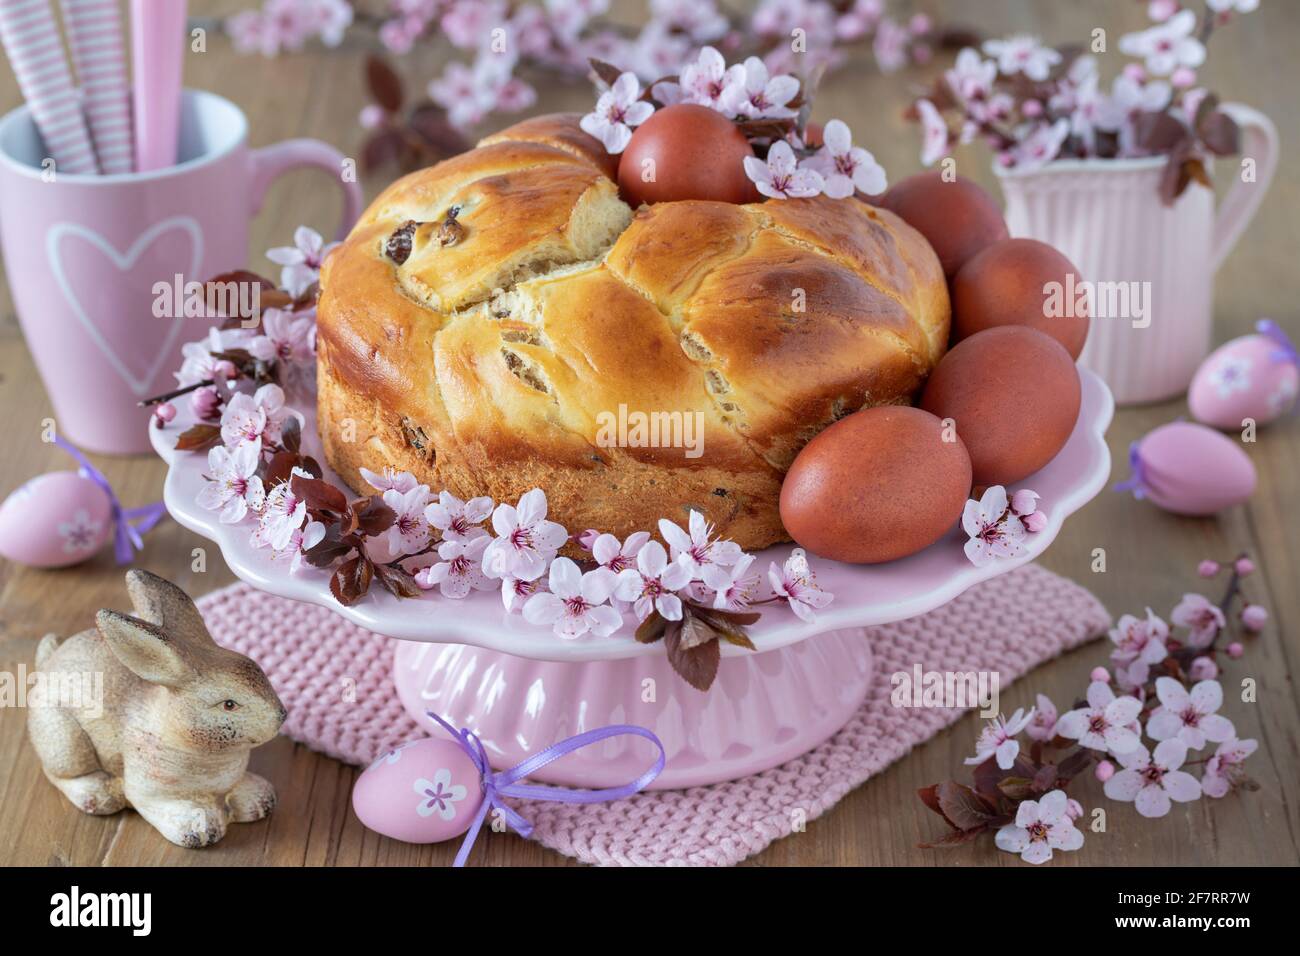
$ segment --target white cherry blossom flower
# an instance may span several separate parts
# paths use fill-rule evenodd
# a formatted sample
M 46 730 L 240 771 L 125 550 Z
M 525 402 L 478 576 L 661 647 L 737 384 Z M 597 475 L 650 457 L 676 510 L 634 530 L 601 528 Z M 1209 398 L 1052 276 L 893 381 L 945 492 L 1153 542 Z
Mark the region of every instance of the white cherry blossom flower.
M 232 525 L 243 520 L 250 511 L 259 512 L 266 498 L 261 479 L 256 475 L 261 459 L 260 446 L 254 442 L 243 442 L 232 450 L 221 445 L 209 449 L 207 482 L 198 495 L 197 503 L 206 510 L 220 511 L 219 522 Z
M 1220 743 L 1214 755 L 1207 761 L 1201 781 L 1202 790 L 1205 795 L 1214 798 L 1222 798 L 1242 782 L 1244 775 L 1242 764 L 1259 747 L 1255 739 L 1240 740 L 1233 737 Z
M 252 396 L 241 392 L 231 396 L 223 411 L 221 423 L 222 442 L 229 448 L 244 442 L 254 442 L 272 447 L 281 441 L 283 424 L 293 412 L 284 406 L 284 393 L 280 387 L 274 383 L 261 386 Z
M 822 176 L 814 170 L 798 166 L 793 151 L 788 143 L 781 139 L 770 147 L 766 162 L 755 157 L 746 156 L 743 161 L 745 172 L 761 194 L 775 199 L 804 198 L 815 196 L 823 192 Z
M 802 163 L 803 167 L 813 169 L 821 175 L 825 194 L 836 199 L 852 197 L 857 189 L 868 195 L 878 195 L 887 189 L 886 173 L 869 151 L 853 145 L 850 128 L 839 119 L 831 119 L 824 127 L 823 146 L 817 153 Z
M 749 571 L 755 559 L 751 554 L 742 554 L 736 562 L 728 568 L 713 564 L 706 566 L 703 571 L 703 583 L 708 592 L 708 598 L 715 609 L 733 611 L 742 611 L 749 607 L 758 582 L 758 575 Z
M 1012 152 L 1013 163 L 1015 168 L 1026 171 L 1038 170 L 1057 157 L 1063 144 L 1070 134 L 1071 123 L 1069 119 L 1061 118 L 1051 124 L 1041 124 L 1028 136 L 1016 145 Z
M 319 272 L 324 259 L 339 243 L 326 244 L 320 234 L 306 226 L 299 226 L 294 232 L 294 246 L 272 248 L 266 254 L 267 258 L 282 267 L 280 284 L 293 299 L 299 299 L 319 278 Z
M 744 85 L 747 68 L 738 64 L 728 68 L 722 55 L 712 46 L 704 46 L 699 52 L 695 61 L 682 69 L 677 85 L 669 82 L 656 84 L 653 91 L 656 98 L 667 105 L 688 103 L 705 106 L 726 113 L 728 108 L 723 96 L 728 94 L 729 87 Z
M 999 485 L 988 487 L 978 502 L 972 499 L 966 503 L 962 519 L 963 528 L 970 538 L 963 547 L 968 558 L 977 568 L 999 558 L 1016 557 L 1024 553 L 1023 540 L 1026 536 L 1024 525 L 1018 516 L 1011 512 L 1005 488 Z
M 1146 30 L 1122 36 L 1119 41 L 1119 50 L 1129 56 L 1144 58 L 1147 71 L 1155 76 L 1167 76 L 1181 67 L 1195 69 L 1204 63 L 1206 56 L 1206 48 L 1194 34 L 1197 18 L 1195 12 L 1189 9 L 1183 9 L 1165 21 Z
M 1223 702 L 1222 688 L 1217 680 L 1204 680 L 1197 683 L 1189 691 L 1178 681 L 1170 677 L 1159 677 L 1156 681 L 1156 694 L 1162 704 L 1150 714 L 1146 728 L 1148 735 L 1155 740 L 1180 739 L 1189 749 L 1200 750 L 1208 742 L 1220 743 L 1235 737 L 1235 729 L 1231 721 L 1217 713 Z
M 795 548 L 780 569 L 774 561 L 769 566 L 768 579 L 775 596 L 785 601 L 796 615 L 806 622 L 815 621 L 816 611 L 829 605 L 834 596 L 818 587 L 807 561 L 806 554 L 802 548 Z
M 606 603 L 613 591 L 617 577 L 606 569 L 600 568 L 584 574 L 572 560 L 558 556 L 551 563 L 547 592 L 534 594 L 523 606 L 523 615 L 528 622 L 537 625 L 551 625 L 555 634 L 564 639 L 575 639 L 589 632 L 602 637 L 618 629 L 622 623 L 621 613 Z
M 991 95 L 998 71 L 997 63 L 984 59 L 976 49 L 968 47 L 962 49 L 958 54 L 953 68 L 945 72 L 945 78 L 951 90 L 963 100 L 984 99 Z
M 545 582 L 540 579 L 528 581 L 506 576 L 501 579 L 501 595 L 504 607 L 508 613 L 521 609 L 527 600 L 535 594 L 545 590 Z
M 1207 6 L 1217 13 L 1235 12 L 1240 13 L 1248 13 L 1257 10 L 1259 6 L 1259 0 L 1207 0 Z
M 1194 648 L 1202 648 L 1212 643 L 1219 630 L 1226 625 L 1226 619 L 1221 609 L 1201 594 L 1187 593 L 1171 613 L 1171 620 L 1174 624 L 1188 629 L 1187 644 Z
M 418 485 L 405 492 L 391 489 L 382 492 L 382 501 L 396 514 L 396 519 L 383 535 L 391 555 L 409 555 L 421 552 L 428 545 L 432 532 L 424 514 L 429 500 L 429 489 L 423 485 Z
M 1054 703 L 1043 694 L 1036 694 L 1036 705 L 1031 712 L 1031 718 L 1025 729 L 1026 734 L 1033 740 L 1042 741 L 1051 740 L 1055 734 L 1058 717 L 1058 710 Z
M 1179 739 L 1169 739 L 1158 744 L 1153 755 L 1142 744 L 1127 753 L 1118 754 L 1117 759 L 1124 768 L 1104 783 L 1103 791 L 1108 798 L 1122 802 L 1134 802 L 1137 810 L 1143 817 L 1156 818 L 1167 815 L 1171 808 L 1171 801 L 1188 802 L 1198 799 L 1202 792 L 1200 783 L 1191 775 L 1179 769 L 1186 760 L 1187 746 Z
M 1130 696 L 1116 697 L 1107 684 L 1100 681 L 1092 681 L 1087 692 L 1087 707 L 1071 711 L 1060 717 L 1055 730 L 1059 736 L 1077 740 L 1084 747 L 1110 752 L 1118 756 L 1140 746 L 1140 738 L 1133 728 L 1142 710 L 1142 704 L 1137 698 Z
M 1040 864 L 1052 859 L 1053 850 L 1072 851 L 1079 849 L 1084 843 L 1083 835 L 1075 826 L 1069 814 L 1068 798 L 1063 790 L 1055 790 L 1045 794 L 1039 801 L 1025 800 L 1018 805 L 1015 822 L 999 829 L 995 837 L 995 844 L 1004 851 L 1020 854 L 1022 860 L 1032 864 Z
M 923 137 L 922 142 L 921 161 L 923 165 L 929 166 L 941 159 L 948 153 L 950 145 L 950 133 L 947 123 L 936 107 L 929 100 L 921 99 L 916 105 L 922 126 Z
M 1000 73 L 1009 76 L 1021 73 L 1035 81 L 1047 80 L 1053 66 L 1061 62 L 1061 54 L 1055 50 L 1042 44 L 1038 38 L 1025 35 L 1019 35 L 1006 38 L 986 41 L 983 45 L 983 52 L 996 59 Z
M 535 488 L 523 495 L 516 507 L 503 503 L 497 506 L 492 514 L 492 524 L 497 537 L 492 540 L 484 553 L 483 564 L 484 573 L 491 578 L 513 577 L 525 580 L 535 580 L 544 574 L 551 560 L 568 539 L 568 533 L 562 525 L 546 520 L 547 503 L 544 491 Z
M 481 566 L 482 555 L 490 540 L 485 536 L 463 540 L 446 540 L 439 547 L 437 553 L 440 561 L 416 573 L 415 579 L 418 586 L 427 590 L 437 586 L 445 597 L 460 599 L 465 597 L 473 590 L 491 590 L 497 584 L 482 573 Z
M 1150 666 L 1162 662 L 1167 656 L 1168 625 L 1149 608 L 1145 619 L 1125 614 L 1119 620 L 1115 628 L 1110 630 L 1109 637 L 1116 646 L 1110 657 L 1117 664 L 1116 675 L 1122 676 L 1121 686 L 1143 686 L 1146 682 Z
M 383 492 L 391 489 L 404 493 L 416 487 L 418 482 L 414 475 L 405 471 L 397 471 L 390 467 L 385 467 L 382 473 L 377 473 L 361 466 L 359 471 L 363 479 L 376 491 Z
M 633 567 L 638 554 L 650 539 L 649 532 L 635 532 L 622 543 L 612 534 L 599 534 L 592 543 L 592 555 L 598 565 L 617 574 Z
M 276 485 L 267 493 L 257 529 L 250 540 L 255 547 L 269 547 L 276 552 L 285 551 L 290 547 L 294 533 L 300 530 L 307 518 L 307 503 L 293 492 L 290 479 Z M 311 477 L 307 472 L 296 466 L 292 471 L 292 475 Z
M 997 766 L 1004 770 L 1010 770 L 1014 765 L 1020 749 L 1020 744 L 1015 738 L 1021 731 L 1026 729 L 1034 717 L 1035 711 L 1031 708 L 1027 714 L 1023 708 L 1018 708 L 1008 720 L 1000 716 L 989 720 L 977 739 L 976 755 L 965 759 L 966 765 L 979 765 L 991 758 L 996 758 Z
M 247 347 L 253 356 L 264 361 L 279 361 L 289 363 L 305 363 L 315 358 L 313 339 L 315 324 L 311 318 L 283 310 L 267 308 L 261 316 L 261 333 L 250 340 Z
M 785 105 L 799 93 L 800 83 L 795 77 L 785 74 L 770 77 L 767 65 L 759 58 L 750 56 L 734 75 L 735 81 L 726 85 L 720 98 L 720 107 L 727 115 L 754 118 L 788 118 L 796 115 L 796 110 Z
M 463 501 L 445 490 L 440 492 L 438 500 L 428 505 L 425 511 L 425 518 L 431 526 L 439 530 L 443 539 L 465 541 L 489 534 L 481 525 L 492 513 L 494 502 L 490 497 L 482 496 Z
M 712 540 L 713 530 L 701 512 L 691 510 L 688 521 L 689 533 L 667 519 L 661 519 L 658 526 L 661 535 L 670 548 L 672 561 L 684 561 L 693 579 L 701 577 L 705 568 L 711 565 L 733 566 L 742 554 L 740 547 L 733 542 L 722 540 Z
M 680 620 L 682 616 L 682 604 L 677 592 L 691 581 L 691 572 L 685 563 L 678 561 L 669 563 L 666 549 L 658 541 L 649 541 L 637 552 L 635 568 L 627 568 L 618 573 L 613 593 L 619 600 L 631 602 L 638 621 L 645 621 L 655 610 L 666 620 Z
M 632 129 L 648 120 L 654 111 L 653 104 L 641 99 L 642 92 L 639 80 L 633 72 L 622 73 L 612 86 L 599 97 L 594 111 L 583 116 L 579 123 L 583 130 L 601 141 L 608 153 L 619 154 L 625 150 L 632 136 Z
M 215 379 L 218 365 L 223 361 L 215 355 L 246 346 L 253 335 L 253 331 L 240 328 L 223 330 L 214 327 L 210 329 L 206 339 L 182 345 L 182 367 L 175 375 L 179 387 L 187 387 L 201 382 Z

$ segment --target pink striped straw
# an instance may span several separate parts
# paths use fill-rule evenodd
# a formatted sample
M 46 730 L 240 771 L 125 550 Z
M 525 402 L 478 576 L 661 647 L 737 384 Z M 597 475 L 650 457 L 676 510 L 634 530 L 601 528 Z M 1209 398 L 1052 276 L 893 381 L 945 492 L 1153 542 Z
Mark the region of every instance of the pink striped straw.
M 61 0 L 64 24 L 68 34 L 72 57 L 84 99 L 85 112 L 100 167 L 105 174 L 131 173 L 134 168 L 134 145 L 132 135 L 130 105 L 130 88 L 127 77 L 125 50 L 117 0 Z
M 0 0 L 0 36 L 21 89 L 47 148 L 56 165 L 56 172 L 94 175 L 98 173 L 97 162 L 48 0 Z

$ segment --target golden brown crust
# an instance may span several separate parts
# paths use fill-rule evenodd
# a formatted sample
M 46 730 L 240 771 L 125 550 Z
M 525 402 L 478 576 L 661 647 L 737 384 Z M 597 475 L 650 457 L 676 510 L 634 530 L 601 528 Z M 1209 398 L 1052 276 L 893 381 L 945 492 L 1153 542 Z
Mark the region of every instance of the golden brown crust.
M 937 259 L 920 235 L 891 214 L 860 203 L 821 198 L 739 206 L 705 202 L 667 203 L 632 212 L 619 200 L 600 144 L 577 128 L 575 116 L 537 117 L 487 139 L 480 148 L 400 180 L 383 192 L 323 269 L 319 321 L 319 422 L 327 460 L 350 485 L 363 489 L 359 468 L 408 470 L 435 489 L 512 501 L 534 486 L 546 490 L 552 517 L 576 533 L 589 527 L 622 535 L 701 509 L 722 534 L 753 550 L 787 538 L 777 513 L 781 478 L 799 449 L 827 424 L 865 405 L 908 403 L 942 354 L 950 323 L 947 291 Z M 383 252 L 389 236 L 410 219 L 416 222 L 409 259 L 398 265 Z M 664 432 L 658 445 L 637 442 L 636 413 L 655 415 Z M 438 227 L 451 209 L 463 230 L 457 242 L 441 244 Z

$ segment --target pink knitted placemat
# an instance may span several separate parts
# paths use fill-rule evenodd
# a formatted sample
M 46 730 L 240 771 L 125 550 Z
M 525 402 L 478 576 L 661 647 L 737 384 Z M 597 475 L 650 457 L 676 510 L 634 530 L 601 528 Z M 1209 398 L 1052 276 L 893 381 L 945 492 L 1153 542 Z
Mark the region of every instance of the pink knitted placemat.
M 1032 564 L 979 585 L 943 607 L 918 618 L 870 629 L 876 668 L 872 689 L 858 712 L 840 732 L 814 750 L 779 767 L 732 782 L 687 790 L 644 793 L 616 803 L 579 806 L 545 802 L 520 804 L 519 809 L 534 825 L 534 840 L 584 862 L 607 865 L 733 865 L 792 832 L 791 806 L 805 808 L 808 820 L 820 816 L 850 791 L 959 718 L 962 709 L 903 709 L 890 706 L 890 674 L 915 668 L 940 671 L 998 671 L 1003 689 L 1030 669 L 1100 634 L 1109 626 L 1110 616 L 1090 591 Z M 358 628 L 327 609 L 270 596 L 239 583 L 197 601 L 216 642 L 253 657 L 263 667 L 290 713 L 282 732 L 294 740 L 347 763 L 365 765 L 381 752 L 425 735 L 398 702 L 391 678 L 393 646 L 389 639 Z

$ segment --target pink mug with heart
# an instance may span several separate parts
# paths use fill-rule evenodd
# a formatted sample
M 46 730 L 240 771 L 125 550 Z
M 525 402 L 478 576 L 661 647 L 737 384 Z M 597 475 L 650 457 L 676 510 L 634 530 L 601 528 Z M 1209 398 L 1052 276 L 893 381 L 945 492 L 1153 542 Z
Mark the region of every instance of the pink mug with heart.
M 156 318 L 157 283 L 199 282 L 248 265 L 248 230 L 271 182 L 283 173 L 307 166 L 330 172 L 344 193 L 340 239 L 360 214 L 362 195 L 356 180 L 344 177 L 346 157 L 323 142 L 299 138 L 256 150 L 247 145 L 247 118 L 232 102 L 208 92 L 188 90 L 183 95 L 178 165 L 150 172 L 105 176 L 72 175 L 44 169 L 45 150 L 28 109 L 22 106 L 0 120 L 0 241 L 14 304 L 29 347 L 53 403 L 60 432 L 83 448 L 108 454 L 149 453 L 148 412 L 137 403 L 173 388 L 183 343 L 204 337 L 211 322 L 208 318 L 177 316 L 175 308 Z M 285 223 L 286 238 L 298 223 Z

